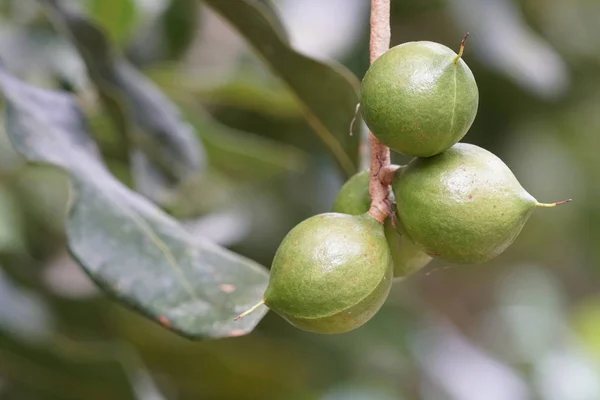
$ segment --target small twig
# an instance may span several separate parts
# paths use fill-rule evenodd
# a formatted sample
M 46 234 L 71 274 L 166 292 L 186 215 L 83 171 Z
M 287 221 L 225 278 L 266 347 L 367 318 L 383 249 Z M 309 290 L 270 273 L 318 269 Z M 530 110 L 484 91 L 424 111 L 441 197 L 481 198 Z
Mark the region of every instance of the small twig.
M 384 145 L 370 132 L 369 139 L 371 146 L 371 158 L 370 165 L 371 175 L 369 189 L 372 201 L 370 209 L 368 213 L 382 224 L 388 216 L 390 211 L 389 199 L 390 189 L 389 184 L 382 183 L 382 178 L 387 171 L 386 167 L 390 166 L 390 151 L 388 147 Z M 371 0 L 370 60 L 371 64 L 389 48 L 391 34 L 390 27 L 390 0 Z

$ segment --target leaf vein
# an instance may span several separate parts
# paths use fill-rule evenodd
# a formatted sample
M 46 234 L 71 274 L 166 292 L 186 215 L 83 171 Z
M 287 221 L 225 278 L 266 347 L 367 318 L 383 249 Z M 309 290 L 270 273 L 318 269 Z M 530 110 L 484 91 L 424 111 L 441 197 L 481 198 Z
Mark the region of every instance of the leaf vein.
M 198 301 L 198 300 L 193 289 L 187 280 L 181 266 L 174 257 L 168 246 L 140 216 L 136 213 L 120 204 L 119 202 L 114 202 L 123 212 L 127 214 L 142 231 L 156 246 L 163 255 L 177 277 L 181 285 L 188 293 L 193 301 Z

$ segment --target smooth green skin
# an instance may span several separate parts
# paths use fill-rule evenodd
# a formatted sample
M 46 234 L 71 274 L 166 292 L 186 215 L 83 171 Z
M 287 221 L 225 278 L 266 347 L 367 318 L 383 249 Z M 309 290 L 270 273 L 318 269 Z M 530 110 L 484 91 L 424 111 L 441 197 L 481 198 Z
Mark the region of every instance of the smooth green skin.
M 367 72 L 362 82 L 360 109 L 366 124 L 378 139 L 393 150 L 410 156 L 429 157 L 443 152 L 463 138 L 473 123 L 478 109 L 479 97 L 478 89 L 473 74 L 462 58 L 455 61 L 457 54 L 446 46 L 434 42 L 420 41 L 405 43 L 391 48 L 374 62 Z
M 389 218 L 384 225 L 384 230 L 392 256 L 394 265 L 394 280 L 399 281 L 418 271 L 427 265 L 432 260 L 431 256 L 424 252 L 404 233 L 402 228 L 398 220 L 395 227 Z
M 457 264 L 474 264 L 484 262 L 502 253 L 516 238 L 538 202 L 520 184 L 508 167 L 494 154 L 475 145 L 459 143 L 443 153 L 430 158 L 413 160 L 398 174 L 392 185 L 397 201 L 402 204 L 397 213 L 407 233 L 420 248 L 432 256 Z
M 384 233 L 390 249 L 394 266 L 394 276 L 395 280 L 399 280 L 419 270 L 429 263 L 432 258 L 413 243 L 406 235 L 402 235 L 399 231 L 401 227 L 399 223 L 393 224 L 390 218 L 385 221 L 384 228 Z M 364 170 L 352 176 L 342 187 L 332 207 L 332 211 L 345 214 L 358 215 L 366 213 L 370 209 L 371 198 L 369 192 L 369 170 Z
M 360 327 L 375 315 L 387 298 L 392 282 L 392 259 L 381 224 L 368 215 L 350 215 L 338 213 L 327 213 L 314 216 L 302 222 L 291 230 L 283 240 L 276 254 L 272 265 L 270 281 L 264 297 L 265 304 L 295 326 L 306 331 L 328 334 L 341 333 Z
M 332 211 L 335 212 L 353 215 L 359 215 L 368 212 L 371 202 L 371 197 L 369 192 L 370 170 L 366 169 L 357 173 L 348 179 L 341 188 L 336 198 L 332 207 Z

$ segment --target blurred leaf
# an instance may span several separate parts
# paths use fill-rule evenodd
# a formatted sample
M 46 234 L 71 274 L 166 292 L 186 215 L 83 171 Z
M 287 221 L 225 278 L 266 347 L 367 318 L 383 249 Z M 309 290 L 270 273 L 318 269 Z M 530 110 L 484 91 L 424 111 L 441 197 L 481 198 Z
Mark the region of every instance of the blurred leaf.
M 150 176 L 144 175 L 145 179 L 155 176 L 158 186 L 169 185 L 165 190 L 175 186 L 189 175 L 202 169 L 205 163 L 203 149 L 191 126 L 183 120 L 175 105 L 149 80 L 125 60 L 118 57 L 102 31 L 83 16 L 59 6 L 55 0 L 42 0 L 48 7 L 54 20 L 67 34 L 77 47 L 86 64 L 91 78 L 95 83 L 107 109 L 111 114 L 121 132 L 134 146 L 133 151 L 139 151 L 143 153 L 135 157 L 147 157 L 151 160 L 143 165 L 150 167 Z M 134 169 L 134 175 L 146 172 Z M 152 198 L 154 193 L 144 193 Z
M 10 144 L 10 140 L 7 135 L 4 124 L 3 116 L 0 115 L 0 171 L 5 172 L 12 171 L 18 168 L 22 165 L 22 159 L 18 153 L 14 150 Z
M 100 151 L 109 169 L 114 176 L 129 187 L 139 186 L 139 182 L 134 182 L 130 165 L 135 153 L 130 147 L 128 142 L 124 140 L 123 133 L 127 131 L 128 127 L 126 117 L 117 103 L 108 98 L 105 98 L 104 107 L 95 107 L 88 110 L 84 110 L 94 139 L 97 143 Z
M 270 178 L 287 172 L 302 173 L 310 160 L 308 154 L 293 146 L 278 142 L 247 132 L 242 132 L 228 127 L 213 120 L 207 115 L 203 115 L 196 110 L 193 116 L 190 109 L 190 119 L 198 129 L 212 164 L 221 170 L 244 177 L 255 177 Z
M 233 107 L 265 114 L 278 118 L 286 118 L 302 116 L 302 111 L 298 106 L 296 101 L 285 88 L 273 87 L 267 87 L 261 84 L 257 84 L 257 81 L 251 77 L 237 76 L 236 79 L 213 88 L 204 89 L 200 88 L 198 92 L 199 97 L 212 105 L 221 106 Z
M 179 71 L 177 67 L 170 65 L 164 65 L 151 71 L 148 75 L 177 101 L 186 117 L 193 125 L 202 141 L 211 164 L 221 170 L 246 179 L 268 179 L 288 172 L 299 173 L 304 171 L 309 160 L 309 155 L 295 146 L 286 144 L 255 134 L 230 128 L 216 121 L 197 104 L 196 96 L 213 103 L 213 96 L 218 98 L 215 102 L 250 109 L 280 117 L 292 117 L 301 115 L 294 100 L 286 94 L 290 93 L 279 87 L 273 88 L 257 85 L 250 75 L 245 76 L 222 87 L 211 90 L 187 74 Z
M 67 42 L 52 32 L 52 28 L 49 24 L 40 22 L 32 25 L 10 24 L 0 24 L 0 54 L 7 66 L 12 70 L 19 71 L 20 76 L 42 81 L 46 81 L 53 75 L 61 78 L 73 86 L 78 87 L 82 84 L 82 68 L 76 55 Z
M 340 65 L 334 64 L 327 65 L 304 56 L 291 49 L 289 43 L 278 34 L 277 24 L 273 22 L 274 14 L 266 9 L 264 4 L 242 0 L 205 0 L 205 3 L 217 12 L 235 27 L 248 41 L 271 68 L 282 78 L 292 91 L 301 107 L 308 123 L 329 149 L 346 175 L 351 176 L 356 172 L 359 156 L 359 135 L 349 135 L 350 123 L 354 116 L 358 98 L 359 82 L 350 72 Z
M 257 3 L 259 3 L 263 6 L 263 10 L 267 13 L 273 27 L 277 32 L 278 35 L 287 43 L 289 43 L 289 37 L 285 27 L 281 19 L 278 11 L 273 1 L 274 0 L 257 0 Z M 275 0 L 276 3 L 279 0 Z
M 120 308 L 114 307 L 109 322 L 111 327 L 122 340 L 135 344 L 143 357 L 144 361 L 151 369 L 169 377 L 170 382 L 179 392 L 170 399 L 211 400 L 286 400 L 294 398 L 293 395 L 323 383 L 323 377 L 332 374 L 337 376 L 338 372 L 333 370 L 342 361 L 313 343 L 318 342 L 318 338 L 307 345 L 306 339 L 316 335 L 304 335 L 273 314 L 266 323 L 276 321 L 284 328 L 283 332 L 269 332 L 262 328 L 260 334 L 254 334 L 232 340 L 222 340 L 202 342 L 194 342 L 184 341 L 152 326 L 136 317 L 132 318 Z M 306 396 L 297 399 L 308 400 Z
M 210 213 L 219 212 L 230 209 L 240 202 L 245 203 L 242 196 L 238 192 L 245 186 L 235 179 L 213 169 L 209 169 L 206 173 L 194 177 L 182 183 L 179 189 L 164 207 L 170 215 L 179 220 L 190 219 L 196 218 Z M 201 190 L 204 187 L 211 187 L 210 191 Z
M 34 398 L 53 399 L 91 400 L 95 399 L 136 400 L 165 400 L 164 396 L 159 391 L 139 357 L 132 348 L 124 344 L 105 342 L 75 342 L 66 337 L 56 335 L 42 341 L 31 342 L 3 333 L 0 329 L 0 375 L 8 379 L 10 392 L 22 392 L 37 393 Z
M 64 93 L 39 89 L 29 86 L 0 70 L 0 83 L 7 101 L 7 131 L 17 150 L 31 162 L 47 163 L 65 169 L 71 175 L 74 194 L 67 227 L 70 251 L 94 281 L 112 296 L 149 317 L 165 327 L 190 338 L 221 337 L 246 334 L 255 326 L 265 313 L 264 309 L 236 322 L 232 318 L 259 300 L 266 286 L 268 275 L 263 267 L 252 261 L 210 243 L 202 243 L 192 237 L 176 222 L 141 196 L 131 191 L 113 178 L 102 163 L 95 145 L 91 140 L 81 112 L 74 97 Z
M 170 4 L 164 12 L 162 16 L 162 21 L 166 43 L 165 47 L 169 53 L 168 59 L 177 59 L 186 52 L 193 41 L 195 33 L 198 27 L 198 15 L 199 9 L 197 0 L 171 0 Z
M 183 56 L 193 42 L 199 26 L 200 7 L 197 0 L 171 0 L 169 4 L 159 16 L 145 27 L 128 51 L 128 56 L 138 65 L 147 65 L 168 60 L 177 60 Z
M 23 251 L 26 246 L 26 241 L 24 229 L 24 223 L 21 212 L 21 208 L 16 196 L 9 188 L 4 185 L 0 185 L 0 254 L 19 252 Z
M 176 64 L 169 63 L 155 66 L 145 71 L 148 77 L 156 83 L 178 103 L 182 101 L 195 103 L 199 100 L 211 106 L 220 106 L 231 107 L 251 111 L 280 119 L 292 118 L 300 120 L 303 116 L 302 111 L 293 95 L 282 82 L 272 80 L 265 82 L 264 77 L 249 69 L 239 71 L 230 79 L 225 82 L 217 82 L 200 79 L 194 71 L 185 71 Z
M 22 210 L 24 229 L 27 240 L 27 250 L 30 256 L 40 260 L 55 254 L 57 247 L 64 246 L 65 236 L 64 238 L 66 206 L 69 201 L 69 181 L 63 172 L 47 166 L 35 165 L 24 165 L 13 178 L 11 185 L 11 189 L 16 197 L 19 205 Z
M 132 400 L 136 398 L 128 378 L 119 361 L 106 357 L 102 359 L 80 359 L 74 358 L 46 345 L 32 345 L 7 336 L 0 332 L 0 374 L 14 384 L 17 388 L 21 385 L 30 390 L 35 391 L 45 399 L 65 399 L 74 400 L 83 399 L 90 400 L 99 399 Z
M 96 22 L 106 30 L 112 42 L 120 44 L 126 41 L 129 37 L 136 21 L 137 13 L 135 0 L 92 0 L 89 7 L 91 15 Z
M 9 277 L 0 268 L 0 330 L 23 339 L 32 340 L 41 340 L 48 337 L 50 333 L 53 320 L 48 308 L 41 297 L 35 292 L 28 290 L 24 290 L 15 285 Z

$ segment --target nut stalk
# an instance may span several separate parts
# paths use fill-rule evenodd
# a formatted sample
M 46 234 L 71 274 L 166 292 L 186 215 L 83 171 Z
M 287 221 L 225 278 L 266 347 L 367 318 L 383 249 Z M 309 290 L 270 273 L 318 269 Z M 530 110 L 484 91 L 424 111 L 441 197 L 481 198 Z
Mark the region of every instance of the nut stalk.
M 372 201 L 368 214 L 382 224 L 389 215 L 390 209 L 389 199 L 390 191 L 389 184 L 383 183 L 388 180 L 385 175 L 390 163 L 390 151 L 388 147 L 384 145 L 370 131 L 369 138 L 371 149 L 370 169 L 372 173 L 370 178 L 369 191 Z M 370 37 L 370 62 L 372 63 L 380 56 L 389 49 L 391 33 L 390 26 L 390 0 L 371 0 Z

